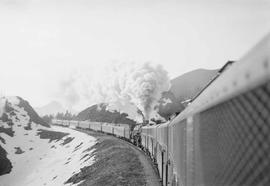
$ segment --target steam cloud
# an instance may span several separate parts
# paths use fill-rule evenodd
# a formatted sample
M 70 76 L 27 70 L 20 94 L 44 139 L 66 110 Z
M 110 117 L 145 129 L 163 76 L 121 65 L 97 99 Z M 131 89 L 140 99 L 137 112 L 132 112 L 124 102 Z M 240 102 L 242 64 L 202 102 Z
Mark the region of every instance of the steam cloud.
M 155 107 L 162 96 L 162 92 L 170 90 L 170 81 L 167 73 L 162 66 L 148 63 L 141 64 L 131 63 L 117 63 L 109 66 L 102 72 L 98 73 L 100 78 L 86 77 L 81 74 L 78 76 L 74 76 L 67 81 L 63 82 L 61 85 L 64 92 L 63 95 L 70 105 L 75 104 L 78 102 L 82 102 L 90 104 L 99 103 L 108 103 L 108 109 L 116 110 L 123 112 L 128 113 L 129 117 L 138 121 L 142 119 L 138 112 L 138 108 L 143 114 L 146 119 L 157 118 L 157 111 Z
M 157 104 L 162 95 L 162 92 L 169 90 L 170 86 L 170 81 L 167 72 L 159 65 L 155 66 L 148 63 L 141 64 L 131 63 L 121 63 L 109 69 L 105 80 L 103 80 L 104 84 L 99 84 L 99 95 L 103 96 L 104 100 L 108 103 L 113 105 L 119 108 L 123 108 L 133 106 L 137 107 L 143 114 L 146 120 L 148 119 L 156 114 L 154 108 Z
M 97 102 L 91 102 L 91 99 L 95 100 L 93 96 L 89 97 L 89 96 L 94 94 L 92 92 L 94 89 L 90 86 L 92 82 L 92 78 L 85 72 L 82 72 L 77 70 L 72 72 L 71 72 L 68 77 L 65 78 L 60 82 L 59 89 L 56 94 L 56 96 L 61 103 L 71 111 L 75 108 L 80 110 L 85 108 Z
M 77 83 L 78 83 L 76 78 L 72 76 L 69 79 L 65 80 L 60 83 L 60 89 L 61 89 L 63 93 L 62 95 L 69 109 L 73 107 L 72 106 L 77 104 L 78 101 L 79 103 L 80 97 L 80 96 L 77 90 L 76 89 Z

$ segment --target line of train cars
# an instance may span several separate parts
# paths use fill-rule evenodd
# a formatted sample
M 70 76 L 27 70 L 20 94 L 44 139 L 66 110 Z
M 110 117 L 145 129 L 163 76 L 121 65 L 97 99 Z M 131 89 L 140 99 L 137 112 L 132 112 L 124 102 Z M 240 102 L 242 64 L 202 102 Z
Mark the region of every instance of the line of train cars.
M 101 122 L 80 121 L 70 120 L 61 120 L 53 119 L 51 124 L 58 125 L 73 128 L 88 129 L 96 131 L 103 132 L 108 134 L 112 134 L 120 138 L 126 139 L 129 140 L 130 138 L 131 133 L 130 126 L 126 124 L 117 124 Z
M 242 59 L 222 69 L 217 77 L 201 92 L 196 97 L 177 117 L 167 123 L 159 125 L 139 127 L 135 127 L 136 135 L 125 135 L 131 133 L 120 129 L 120 133 L 116 135 L 131 139 L 136 136 L 141 136 L 138 142 L 143 149 L 148 152 L 157 165 L 162 181 L 162 185 L 193 186 L 270 186 L 270 88 L 270 35 L 269 35 L 261 42 Z M 102 126 L 86 122 L 77 123 L 80 128 L 93 128 L 94 130 L 115 131 L 106 125 Z

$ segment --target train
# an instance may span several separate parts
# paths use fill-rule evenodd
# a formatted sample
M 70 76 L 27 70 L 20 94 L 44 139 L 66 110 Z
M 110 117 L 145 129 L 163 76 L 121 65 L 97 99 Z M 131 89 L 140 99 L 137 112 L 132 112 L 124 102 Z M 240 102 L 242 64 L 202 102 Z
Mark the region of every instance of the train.
M 102 122 L 81 121 L 71 120 L 65 120 L 53 119 L 52 122 L 53 125 L 57 125 L 71 128 L 75 128 L 92 130 L 105 133 L 107 134 L 111 134 L 117 137 L 122 138 L 128 140 L 130 140 L 131 130 L 130 126 L 127 124 L 118 124 Z
M 106 125 L 93 123 L 85 121 L 81 122 L 73 121 L 75 125 L 81 128 L 89 128 L 95 130 L 113 134 L 117 136 L 130 141 L 140 147 L 150 156 L 157 166 L 160 177 L 163 186 L 266 186 L 270 185 L 270 35 L 268 35 L 242 58 L 236 62 L 227 64 L 221 69 L 216 77 L 197 95 L 192 100 L 184 110 L 175 118 L 163 124 L 157 125 L 136 127 L 131 131 L 129 127 L 125 129 L 112 125 L 106 124 Z

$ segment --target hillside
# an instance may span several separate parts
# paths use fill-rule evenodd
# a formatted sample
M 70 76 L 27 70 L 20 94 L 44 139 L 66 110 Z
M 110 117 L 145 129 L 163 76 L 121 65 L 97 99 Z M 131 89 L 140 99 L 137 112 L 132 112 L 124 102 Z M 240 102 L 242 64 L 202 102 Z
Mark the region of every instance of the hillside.
M 159 102 L 160 103 L 158 107 L 159 112 L 158 110 L 159 115 L 166 119 L 167 121 L 170 117 L 170 116 L 176 113 L 180 113 L 184 108 L 184 107 L 176 98 L 174 94 L 170 91 L 163 93 L 162 98 Z
M 9 97 L 7 98 L 1 98 L 3 103 L 4 103 L 3 108 L 4 112 L 1 118 L 0 119 L 5 122 L 5 121 L 9 121 L 10 124 L 8 125 L 12 126 L 13 125 L 11 120 L 10 119 L 11 116 L 16 116 L 15 119 L 18 120 L 19 120 L 18 115 L 17 117 L 16 112 L 18 112 L 18 109 L 21 109 L 26 113 L 22 116 L 28 116 L 29 121 L 28 121 L 27 125 L 30 129 L 34 123 L 45 127 L 49 127 L 48 123 L 45 122 L 37 113 L 31 106 L 28 101 L 25 100 L 20 97 Z
M 179 76 L 178 77 L 171 80 L 171 85 L 172 83 L 171 89 L 170 91 L 174 94 L 177 100 L 182 101 L 192 98 L 206 86 L 208 82 L 210 82 L 212 78 L 214 78 L 218 71 L 218 70 L 197 69 Z
M 15 136 L 16 134 L 16 129 L 17 127 L 21 127 L 26 131 L 31 130 L 34 124 L 37 124 L 47 128 L 49 125 L 41 119 L 38 115 L 29 104 L 28 102 L 19 97 L 12 97 L 6 98 L 2 97 L 4 98 L 0 98 L 1 100 L 0 111 L 1 109 L 0 124 L 0 163 L 1 161 L 0 170 L 0 175 L 10 173 L 13 166 L 12 165 L 11 161 L 7 158 L 8 152 L 3 146 L 7 143 L 7 136 L 11 138 Z M 16 123 L 21 121 L 25 124 L 19 123 L 16 126 Z
M 87 120 L 103 122 L 116 123 L 123 123 L 133 125 L 135 125 L 136 122 L 128 118 L 128 114 L 124 113 L 120 113 L 116 111 L 110 111 L 106 109 L 106 104 L 97 104 L 99 105 L 94 105 L 89 107 L 82 111 L 77 115 L 77 119 L 80 120 Z
M 160 101 L 159 100 L 160 103 L 158 107 L 159 111 L 159 114 L 163 117 L 168 120 L 171 115 L 181 112 L 184 108 L 184 106 L 181 102 L 188 99 L 192 98 L 202 90 L 212 78 L 214 78 L 218 71 L 219 70 L 212 70 L 198 69 L 193 71 L 192 71 L 179 76 L 178 77 L 171 80 L 171 88 L 168 92 L 164 92 Z
M 30 186 L 43 185 L 57 186 L 62 185 L 82 168 L 91 165 L 93 162 L 93 158 L 91 153 L 88 149 L 95 144 L 95 138 L 67 128 L 57 127 L 51 127 L 45 122 L 38 115 L 27 101 L 19 97 L 5 97 L 0 99 L 0 173 L 0 185 L 11 186 L 26 185 Z

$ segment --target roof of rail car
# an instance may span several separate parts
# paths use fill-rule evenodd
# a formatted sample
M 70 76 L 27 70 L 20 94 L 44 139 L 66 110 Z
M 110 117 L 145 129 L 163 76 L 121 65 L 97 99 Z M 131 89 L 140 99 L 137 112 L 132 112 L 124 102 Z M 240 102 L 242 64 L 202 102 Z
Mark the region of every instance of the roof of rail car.
M 158 126 L 156 125 L 153 125 L 149 126 L 144 126 L 141 128 L 146 129 L 156 128 Z
M 221 73 L 225 71 L 228 67 L 228 66 L 232 65 L 235 61 L 227 61 L 219 70 L 217 74 L 205 85 L 207 86 L 204 86 L 202 90 L 197 93 L 191 100 L 191 102 L 197 98 L 203 91 L 204 93 L 204 90 L 210 86 L 220 75 Z
M 185 119 L 190 116 L 205 110 L 233 97 L 249 90 L 270 80 L 270 68 L 265 68 L 270 66 L 269 62 L 270 56 L 270 34 L 269 34 L 264 38 L 253 48 L 241 59 L 235 63 L 232 64 L 230 68 L 227 69 L 223 72 L 202 91 L 190 104 L 187 108 L 171 121 L 170 125 L 177 123 Z
M 168 122 L 156 125 L 146 126 L 141 127 L 145 129 L 158 128 L 162 128 L 168 126 L 168 125 L 170 121 L 168 121 Z
M 159 125 L 157 125 L 157 128 L 162 128 L 167 127 L 170 123 L 172 121 L 168 121 L 165 123 L 163 123 Z

